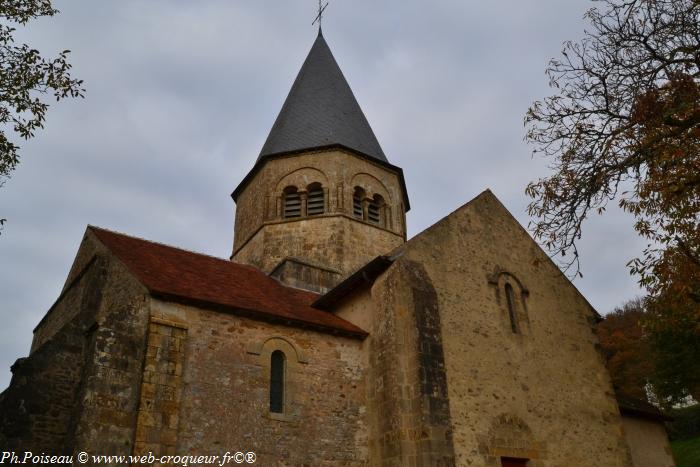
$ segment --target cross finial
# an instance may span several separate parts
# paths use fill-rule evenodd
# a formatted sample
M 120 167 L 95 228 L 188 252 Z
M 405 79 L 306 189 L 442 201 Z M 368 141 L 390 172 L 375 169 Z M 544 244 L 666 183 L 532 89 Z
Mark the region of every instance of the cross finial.
M 328 5 L 327 1 L 324 6 L 322 3 L 322 0 L 318 0 L 318 14 L 314 21 L 313 20 L 312 25 L 316 24 L 317 21 L 319 25 L 319 34 L 321 34 L 322 21 L 322 17 L 323 13 Z

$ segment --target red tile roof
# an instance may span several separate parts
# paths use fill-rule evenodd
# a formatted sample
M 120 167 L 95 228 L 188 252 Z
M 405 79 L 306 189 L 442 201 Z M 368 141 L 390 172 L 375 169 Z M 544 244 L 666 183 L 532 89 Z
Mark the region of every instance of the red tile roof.
M 200 254 L 90 226 L 88 228 L 135 276 L 149 291 L 153 296 L 167 300 L 211 308 L 221 309 L 253 318 L 316 329 L 324 332 L 339 333 L 350 337 L 363 338 L 368 334 L 358 327 L 329 312 L 318 310 L 310 306 L 320 295 L 285 286 L 254 267 Z

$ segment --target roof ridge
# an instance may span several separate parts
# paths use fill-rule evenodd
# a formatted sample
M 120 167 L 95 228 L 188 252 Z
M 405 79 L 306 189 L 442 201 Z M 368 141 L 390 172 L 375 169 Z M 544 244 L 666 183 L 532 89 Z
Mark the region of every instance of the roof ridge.
M 258 273 L 273 280 L 284 288 L 299 291 L 320 297 L 321 294 L 311 291 L 288 285 L 276 280 L 260 269 L 252 265 L 232 261 L 228 259 L 222 258 L 188 249 L 171 245 L 137 236 L 128 234 L 114 230 L 88 224 L 88 229 L 97 230 L 139 241 L 168 248 L 174 250 L 219 261 L 224 263 L 228 266 L 233 266 L 247 269 L 253 272 Z
M 228 259 L 223 258 L 200 252 L 182 247 L 180 247 L 148 239 L 134 235 L 127 234 L 122 232 L 97 226 L 88 223 L 88 229 L 102 231 L 113 234 L 152 244 L 157 245 L 191 254 L 193 254 L 224 262 L 228 264 L 233 264 L 256 270 L 264 274 L 265 273 L 253 266 L 241 263 L 234 262 Z

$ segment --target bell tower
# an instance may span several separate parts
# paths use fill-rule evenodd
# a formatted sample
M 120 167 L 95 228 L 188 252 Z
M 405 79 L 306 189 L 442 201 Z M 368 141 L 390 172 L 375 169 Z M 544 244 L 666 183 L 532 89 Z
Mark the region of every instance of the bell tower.
M 370 126 L 319 29 L 319 33 L 289 93 L 254 166 L 232 194 L 236 207 L 232 260 L 255 266 L 291 285 L 323 292 L 375 257 L 386 254 L 406 241 L 405 215 L 409 205 L 402 169 L 389 163 Z

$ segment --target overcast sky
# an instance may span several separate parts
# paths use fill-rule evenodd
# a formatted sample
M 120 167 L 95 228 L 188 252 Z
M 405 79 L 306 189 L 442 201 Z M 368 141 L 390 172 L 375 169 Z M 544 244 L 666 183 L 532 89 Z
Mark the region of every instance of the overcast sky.
M 70 48 L 74 76 L 85 79 L 86 98 L 51 105 L 44 130 L 33 140 L 22 143 L 20 166 L 0 192 L 0 217 L 9 218 L 0 239 L 0 390 L 9 383 L 11 363 L 28 353 L 33 329 L 58 296 L 87 223 L 228 259 L 232 245 L 234 206 L 229 194 L 252 166 L 317 32 L 311 25 L 317 5 L 315 0 L 163 0 L 102 2 L 73 0 L 54 2 L 62 13 L 24 28 L 18 36 L 48 56 Z M 533 157 L 524 140 L 523 116 L 531 102 L 549 95 L 544 69 L 549 58 L 559 55 L 563 40 L 579 40 L 585 27 L 583 13 L 593 4 L 588 0 L 423 1 L 409 0 L 332 0 L 323 23 L 326 38 L 391 163 L 404 168 L 412 209 L 408 215 L 409 237 L 421 231 L 489 187 L 523 225 L 527 225 L 525 186 L 530 181 L 548 174 L 547 161 Z M 586 223 L 581 250 L 584 278 L 574 282 L 596 309 L 605 313 L 641 292 L 624 265 L 645 246 L 633 233 L 631 219 L 615 209 Z

